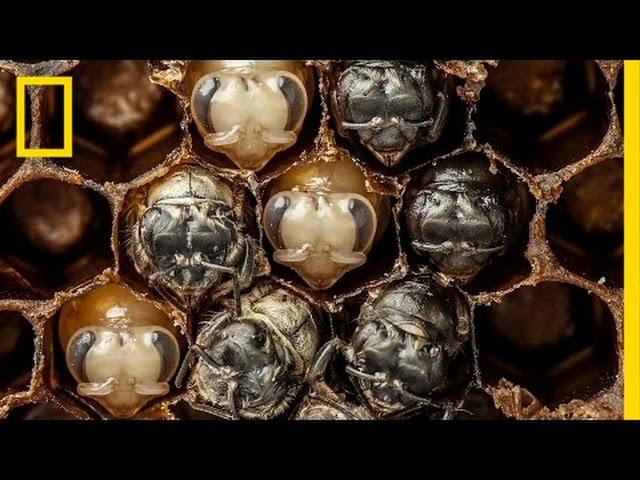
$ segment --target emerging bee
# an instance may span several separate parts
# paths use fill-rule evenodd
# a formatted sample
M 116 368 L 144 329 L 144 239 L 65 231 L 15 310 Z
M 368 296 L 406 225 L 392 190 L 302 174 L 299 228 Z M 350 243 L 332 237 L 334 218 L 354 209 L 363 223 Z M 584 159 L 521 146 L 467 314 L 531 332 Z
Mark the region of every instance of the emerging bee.
M 127 249 L 139 273 L 143 275 L 162 293 L 170 297 L 176 296 L 180 302 L 195 303 L 206 290 L 221 284 L 223 274 L 231 277 L 235 296 L 238 302 L 240 288 L 249 285 L 255 273 L 257 242 L 245 232 L 245 198 L 240 190 L 234 192 L 227 183 L 213 173 L 195 165 L 187 165 L 151 184 L 134 205 L 128 219 L 130 236 Z
M 259 170 L 277 153 L 295 144 L 312 100 L 313 88 L 311 69 L 298 61 L 285 61 L 225 60 L 194 63 L 191 72 L 193 87 L 191 98 L 191 110 L 198 129 L 207 147 L 228 156 L 238 167 Z
M 60 313 L 58 334 L 61 345 L 65 353 L 67 367 L 77 382 L 77 392 L 98 402 L 115 417 L 131 417 L 152 399 L 167 394 L 170 388 L 168 382 L 175 372 L 179 362 L 180 352 L 175 329 L 169 318 L 149 302 L 140 301 L 124 286 L 111 284 L 98 287 L 85 295 L 72 299 L 63 306 Z
M 364 264 L 369 251 L 386 227 L 390 213 L 389 202 L 383 195 L 367 192 L 364 174 L 346 154 L 342 153 L 337 160 L 321 159 L 292 167 L 269 188 L 264 213 L 264 226 L 266 235 L 275 249 L 273 256 L 274 260 L 295 270 L 310 287 L 319 290 L 330 288 L 345 273 Z
M 357 319 L 357 326 L 348 343 L 336 338 L 328 342 L 319 351 L 310 377 L 319 375 L 326 367 L 336 349 L 341 350 L 347 362 L 346 371 L 351 378 L 359 396 L 377 416 L 399 415 L 422 406 L 439 406 L 431 397 L 446 391 L 450 383 L 448 375 L 468 336 L 470 315 L 468 306 L 455 291 L 442 289 L 422 279 L 406 281 L 386 289 L 376 298 L 364 304 Z
M 241 312 L 230 309 L 215 313 L 205 324 L 188 353 L 176 378 L 176 385 L 179 389 L 194 357 L 198 357 L 188 386 L 195 389 L 201 401 L 193 407 L 227 419 L 269 419 L 285 413 L 302 389 L 308 367 L 316 352 L 318 345 L 318 334 L 313 307 L 300 297 L 285 289 L 263 281 L 241 298 Z
M 383 164 L 388 167 L 398 165 L 405 153 L 417 145 L 438 141 L 446 122 L 449 108 L 447 79 L 434 67 L 416 63 L 391 61 L 355 61 L 339 74 L 332 96 L 332 109 L 337 122 L 337 129 L 341 135 L 353 141 L 360 141 Z
M 470 279 L 495 256 L 503 254 L 519 235 L 524 219 L 527 199 L 524 190 L 501 173 L 491 173 L 487 159 L 475 155 L 448 159 L 427 170 L 419 180 L 417 187 L 408 191 L 407 227 L 412 246 L 416 253 L 425 256 L 441 272 L 464 281 Z

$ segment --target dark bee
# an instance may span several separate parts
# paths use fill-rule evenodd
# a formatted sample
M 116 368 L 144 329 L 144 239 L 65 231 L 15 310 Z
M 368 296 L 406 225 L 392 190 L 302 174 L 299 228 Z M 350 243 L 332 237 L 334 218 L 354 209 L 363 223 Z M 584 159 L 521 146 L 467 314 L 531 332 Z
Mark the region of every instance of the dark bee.
M 230 309 L 215 313 L 206 323 L 188 353 L 176 378 L 176 386 L 180 388 L 192 360 L 198 357 L 189 382 L 189 387 L 194 388 L 200 401 L 195 401 L 194 407 L 226 419 L 271 419 L 287 411 L 302 389 L 308 368 L 318 348 L 318 334 L 313 307 L 305 300 L 282 288 L 266 282 L 258 285 L 241 297 L 240 313 Z
M 396 166 L 408 150 L 420 144 L 435 142 L 440 136 L 447 120 L 449 105 L 447 80 L 434 68 L 423 64 L 391 61 L 356 61 L 347 67 L 338 77 L 332 97 L 333 112 L 337 120 L 337 128 L 341 135 L 352 140 L 362 142 L 384 166 Z
M 244 204 L 242 196 L 234 193 L 227 183 L 212 173 L 200 167 L 189 165 L 181 168 L 151 185 L 134 207 L 130 228 L 128 251 L 138 271 L 147 278 L 161 292 L 190 304 L 199 299 L 204 292 L 223 281 L 223 276 L 231 277 L 235 295 L 238 302 L 240 288 L 249 285 L 254 275 L 257 241 L 244 232 L 245 224 Z
M 312 371 L 314 377 L 325 368 L 335 349 L 341 350 L 347 363 L 346 372 L 351 378 L 359 395 L 377 416 L 399 415 L 407 411 L 426 406 L 441 407 L 430 396 L 446 391 L 450 383 L 448 376 L 451 364 L 458 359 L 469 332 L 469 307 L 453 290 L 444 290 L 423 279 L 405 281 L 381 292 L 377 297 L 364 304 L 357 319 L 357 326 L 348 344 L 339 339 L 332 339 L 320 350 Z
M 419 180 L 417 187 L 408 190 L 407 226 L 412 247 L 420 255 L 427 257 L 438 271 L 464 281 L 469 280 L 494 257 L 503 254 L 519 235 L 524 219 L 527 199 L 524 190 L 499 172 L 491 173 L 487 160 L 479 156 L 463 156 L 441 162 L 426 172 Z

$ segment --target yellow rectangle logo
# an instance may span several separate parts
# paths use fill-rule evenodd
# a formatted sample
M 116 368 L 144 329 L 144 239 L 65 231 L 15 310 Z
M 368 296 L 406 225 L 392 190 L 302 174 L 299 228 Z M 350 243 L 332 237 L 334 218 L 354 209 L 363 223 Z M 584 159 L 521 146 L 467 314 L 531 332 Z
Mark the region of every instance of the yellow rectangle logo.
M 16 155 L 18 158 L 35 157 L 46 157 L 67 158 L 72 157 L 72 77 L 68 76 L 18 76 L 16 79 Z M 63 86 L 63 148 L 28 148 L 26 144 L 26 86 Z

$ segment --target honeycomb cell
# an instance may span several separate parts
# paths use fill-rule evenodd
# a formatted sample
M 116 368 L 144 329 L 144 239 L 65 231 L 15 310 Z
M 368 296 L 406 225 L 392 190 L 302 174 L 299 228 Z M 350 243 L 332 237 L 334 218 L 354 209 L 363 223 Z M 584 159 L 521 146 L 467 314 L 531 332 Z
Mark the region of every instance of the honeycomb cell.
M 393 174 L 415 167 L 430 159 L 458 147 L 462 143 L 466 122 L 466 108 L 455 92 L 455 80 L 438 69 L 430 62 L 360 60 L 340 63 L 332 72 L 331 111 L 335 128 L 340 135 L 341 143 L 359 157 L 370 163 L 372 167 Z
M 350 273 L 361 278 L 367 276 L 364 264 L 374 270 L 374 263 L 366 264 L 369 255 L 375 255 L 376 247 L 386 244 L 386 256 L 392 263 L 395 258 L 389 255 L 389 242 L 384 242 L 391 212 L 389 199 L 384 195 L 367 190 L 365 175 L 343 150 L 343 156 L 332 160 L 319 159 L 294 166 L 266 187 L 263 226 L 272 251 L 273 263 L 293 270 L 312 289 L 317 291 L 328 290 Z
M 445 159 L 416 170 L 406 189 L 403 217 L 404 229 L 402 239 L 410 264 L 420 270 L 427 268 L 453 279 L 460 284 L 467 284 L 465 289 L 475 292 L 503 287 L 525 277 L 530 272 L 530 267 L 524 256 L 528 236 L 527 227 L 532 214 L 533 199 L 524 185 L 506 169 L 493 166 L 487 158 L 477 153 L 469 153 Z
M 596 296 L 576 286 L 554 282 L 549 282 L 519 289 L 502 299 L 501 303 L 477 307 L 475 311 L 475 322 L 481 375 L 485 383 L 495 386 L 500 378 L 505 378 L 528 389 L 546 406 L 553 407 L 576 398 L 585 400 L 611 385 L 615 380 L 618 370 L 614 321 L 606 304 Z
M 477 138 L 481 143 L 487 142 L 510 158 L 513 162 L 523 166 L 533 173 L 553 171 L 581 159 L 597 148 L 608 128 L 610 103 L 607 93 L 608 85 L 598 65 L 593 61 L 529 60 L 500 61 L 498 66 L 489 72 L 486 86 L 482 91 L 476 114 Z
M 259 246 L 253 214 L 255 208 L 250 193 L 237 182 L 196 165 L 183 165 L 174 169 L 167 175 L 129 192 L 120 221 L 120 245 L 124 254 L 123 271 L 129 276 L 149 285 L 181 308 L 196 306 L 210 290 L 217 295 L 230 289 L 237 290 L 248 287 L 257 271 L 261 268 L 262 255 Z
M 31 377 L 31 372 L 34 366 L 34 333 L 30 324 L 20 313 L 12 311 L 0 311 L 0 397 L 6 394 L 28 388 Z
M 183 420 L 217 420 L 221 422 L 222 418 L 215 415 L 198 410 L 194 408 L 186 401 L 181 401 L 169 407 L 171 411 L 178 419 Z
M 127 182 L 162 162 L 170 151 L 180 144 L 180 122 L 182 114 L 175 98 L 168 91 L 149 80 L 148 62 L 135 60 L 109 61 L 82 61 L 71 73 L 74 83 L 74 155 L 72 159 L 59 159 L 60 164 L 77 170 L 89 177 L 101 182 L 108 181 Z M 60 136 L 62 108 L 62 92 L 57 92 L 53 110 L 55 116 L 47 130 L 50 135 Z
M 170 393 L 170 383 L 179 363 L 182 338 L 167 315 L 150 302 L 138 299 L 128 287 L 116 284 L 105 284 L 65 303 L 56 317 L 52 334 L 55 342 L 53 389 L 61 388 L 79 399 L 101 407 L 113 417 L 126 418 L 134 416 L 150 402 Z
M 594 281 L 601 281 L 611 286 L 623 287 L 623 227 L 624 223 L 623 206 L 624 174 L 623 158 L 606 160 L 585 170 L 572 178 L 567 182 L 557 203 L 551 206 L 547 215 L 547 228 L 549 243 L 558 260 L 570 270 Z
M 319 105 L 315 93 L 315 84 L 313 68 L 305 65 L 303 61 L 274 60 L 203 60 L 189 62 L 185 76 L 184 87 L 190 99 L 191 113 L 194 120 L 191 129 L 194 149 L 198 155 L 218 166 L 268 172 L 275 170 L 312 141 L 319 123 Z
M 0 239 L 0 257 L 41 295 L 50 296 L 56 291 L 86 281 L 114 263 L 110 244 L 111 222 L 111 210 L 107 200 L 95 191 L 54 179 L 38 179 L 24 184 L 12 192 L 0 205 L 0 230 L 4 233 Z

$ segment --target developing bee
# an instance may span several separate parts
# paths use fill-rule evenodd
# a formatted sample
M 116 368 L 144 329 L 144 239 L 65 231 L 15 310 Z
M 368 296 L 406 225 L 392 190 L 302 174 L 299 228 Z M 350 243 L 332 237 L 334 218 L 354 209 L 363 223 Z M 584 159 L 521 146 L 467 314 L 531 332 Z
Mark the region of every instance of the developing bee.
M 189 384 L 195 387 L 202 401 L 194 407 L 226 419 L 271 419 L 287 411 L 303 388 L 307 370 L 316 352 L 319 341 L 314 309 L 307 301 L 286 289 L 264 281 L 241 297 L 240 311 L 230 308 L 217 312 L 205 323 L 194 344 L 190 349 L 176 378 L 176 385 L 179 389 L 193 359 L 197 358 Z
M 96 401 L 115 417 L 132 417 L 152 399 L 168 394 L 170 388 L 168 382 L 176 371 L 180 357 L 180 350 L 173 324 L 165 314 L 150 303 L 138 300 L 132 292 L 122 285 L 111 284 L 98 287 L 86 294 L 71 300 L 62 307 L 59 318 L 58 337 L 65 354 L 66 365 L 77 383 L 77 393 Z
M 153 286 L 170 298 L 190 305 L 196 302 L 205 291 L 222 283 L 225 276 L 232 281 L 235 296 L 239 300 L 240 287 L 248 286 L 254 276 L 257 242 L 245 232 L 245 205 L 243 192 L 235 191 L 226 181 L 207 170 L 193 165 L 183 166 L 150 185 L 133 206 L 128 225 L 129 236 L 127 250 L 138 272 L 145 276 Z
M 194 63 L 190 74 L 193 85 L 191 97 L 191 111 L 198 129 L 209 149 L 227 155 L 238 167 L 254 170 L 261 170 L 275 154 L 292 146 L 296 141 L 310 106 L 313 94 L 313 76 L 310 68 L 298 61 L 258 60 L 224 60 Z
M 333 161 L 322 159 L 292 167 L 269 187 L 264 213 L 264 226 L 267 237 L 275 249 L 273 256 L 274 260 L 291 268 L 313 289 L 322 290 L 330 288 L 347 272 L 364 264 L 368 253 L 386 227 L 390 213 L 389 201 L 382 195 L 367 191 L 364 174 L 346 154 Z
M 419 63 L 391 61 L 356 61 L 351 63 L 340 73 L 332 94 L 332 109 L 339 133 L 354 142 L 362 143 L 383 165 L 390 167 L 398 165 L 406 152 L 418 145 L 432 143 L 439 139 L 447 120 L 449 108 L 449 89 L 446 77 L 434 67 Z

